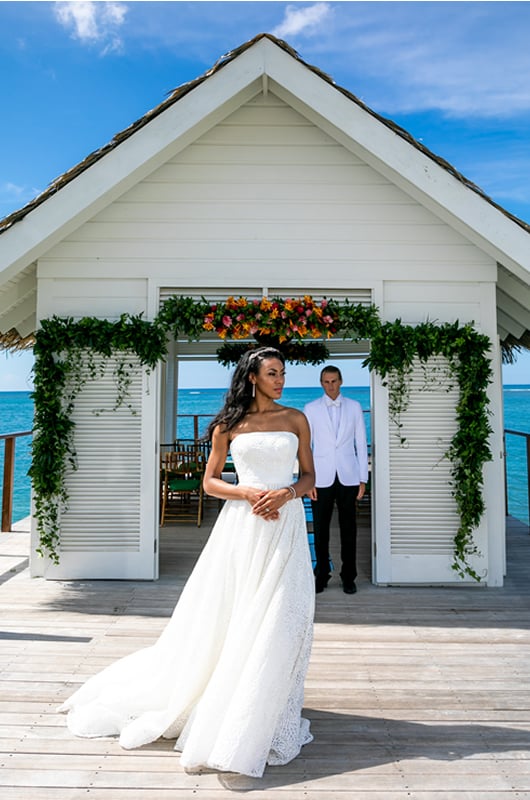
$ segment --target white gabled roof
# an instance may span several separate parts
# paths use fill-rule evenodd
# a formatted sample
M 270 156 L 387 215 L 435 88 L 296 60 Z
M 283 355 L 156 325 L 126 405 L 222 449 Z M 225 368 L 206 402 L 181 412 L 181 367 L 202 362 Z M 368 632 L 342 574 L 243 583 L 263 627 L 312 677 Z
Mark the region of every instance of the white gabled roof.
M 22 338 L 34 329 L 35 261 L 50 248 L 234 110 L 265 89 L 269 89 L 430 210 L 499 263 L 498 303 L 501 337 L 507 344 L 530 343 L 530 226 L 500 207 L 444 160 L 437 157 L 398 126 L 373 112 L 352 94 L 334 84 L 330 78 L 306 63 L 284 42 L 264 33 L 228 54 L 201 77 L 175 90 L 165 101 L 119 134 L 109 143 L 53 182 L 41 195 L 0 222 L 0 335 L 14 328 Z

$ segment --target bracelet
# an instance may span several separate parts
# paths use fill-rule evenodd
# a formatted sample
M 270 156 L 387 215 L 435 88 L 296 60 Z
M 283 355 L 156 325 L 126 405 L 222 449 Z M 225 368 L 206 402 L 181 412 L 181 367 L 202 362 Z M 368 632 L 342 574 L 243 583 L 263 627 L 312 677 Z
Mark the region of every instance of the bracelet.
M 291 485 L 290 485 L 286 487 L 291 493 L 291 499 L 295 499 L 297 497 L 295 488 Z

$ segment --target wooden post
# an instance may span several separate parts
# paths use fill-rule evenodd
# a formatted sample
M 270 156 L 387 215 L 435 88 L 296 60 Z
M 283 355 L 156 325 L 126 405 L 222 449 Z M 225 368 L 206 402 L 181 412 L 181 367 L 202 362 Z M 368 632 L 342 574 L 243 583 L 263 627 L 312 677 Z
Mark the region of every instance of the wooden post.
M 4 460 L 3 485 L 1 526 L 1 531 L 8 532 L 11 530 L 12 522 L 13 496 L 13 491 L 15 455 L 15 437 L 6 437 L 5 441 Z
M 503 434 L 503 455 L 504 477 L 504 483 L 505 505 L 505 516 L 508 516 L 509 512 L 508 486 L 507 465 L 507 461 L 506 438 Z
M 530 528 L 530 435 L 526 434 L 526 446 L 527 468 L 527 491 L 528 501 L 529 523 L 529 530 Z

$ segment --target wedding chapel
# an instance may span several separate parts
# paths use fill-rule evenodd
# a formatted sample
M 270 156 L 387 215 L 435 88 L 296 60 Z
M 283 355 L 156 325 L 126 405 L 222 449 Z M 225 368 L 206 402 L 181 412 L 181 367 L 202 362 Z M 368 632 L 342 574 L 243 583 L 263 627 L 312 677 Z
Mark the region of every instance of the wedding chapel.
M 228 298 L 325 297 L 360 311 L 376 308 L 379 328 L 339 331 L 326 341 L 332 359 L 368 356 L 385 335 L 389 353 L 394 345 L 389 337 L 406 328 L 452 344 L 414 358 L 404 375 L 406 400 L 399 409 L 399 383 L 376 369 L 371 372 L 372 484 L 372 581 L 378 585 L 471 583 L 478 586 L 501 587 L 505 570 L 505 518 L 501 360 L 503 349 L 530 342 L 530 227 L 494 203 L 475 185 L 398 126 L 380 116 L 274 36 L 263 33 L 222 57 L 209 71 L 177 89 L 160 104 L 59 178 L 38 197 L 0 222 L 0 345 L 30 341 L 51 319 L 121 322 L 134 318 L 139 326 L 154 321 L 175 296 L 219 304 Z M 155 580 L 158 576 L 160 443 L 174 439 L 179 360 L 189 358 L 213 359 L 220 343 L 215 330 L 190 330 L 178 322 L 167 330 L 167 355 L 149 368 L 133 353 L 126 402 L 115 411 L 95 415 L 93 410 L 114 405 L 112 366 L 118 358 L 110 346 L 103 370 L 84 382 L 71 411 L 77 470 L 65 470 L 64 487 L 69 503 L 55 521 L 58 558 L 40 555 L 45 520 L 35 512 L 32 533 L 31 573 L 51 579 L 120 578 Z M 481 386 L 487 405 L 479 403 L 487 434 L 473 509 L 480 512 L 466 519 L 468 495 L 459 499 L 455 476 L 466 451 L 461 406 L 467 402 L 465 340 L 483 345 Z M 464 569 L 454 569 L 455 539 L 464 527 L 469 534 Z M 445 365 L 453 357 L 465 367 L 455 376 Z M 48 364 L 61 361 L 60 343 Z

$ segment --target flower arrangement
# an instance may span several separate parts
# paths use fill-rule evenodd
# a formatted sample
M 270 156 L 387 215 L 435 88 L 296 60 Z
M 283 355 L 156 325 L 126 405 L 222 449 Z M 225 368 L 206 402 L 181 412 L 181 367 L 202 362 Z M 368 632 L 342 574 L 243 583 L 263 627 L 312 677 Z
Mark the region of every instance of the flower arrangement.
M 337 302 L 325 298 L 318 302 L 308 295 L 301 298 L 266 298 L 250 300 L 244 297 L 229 297 L 224 303 L 212 304 L 204 317 L 203 328 L 207 331 L 215 331 L 220 338 L 240 339 L 253 337 L 259 341 L 264 337 L 281 345 L 292 340 L 301 340 L 305 338 L 330 338 L 338 331 L 339 309 Z

